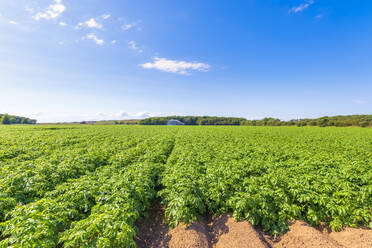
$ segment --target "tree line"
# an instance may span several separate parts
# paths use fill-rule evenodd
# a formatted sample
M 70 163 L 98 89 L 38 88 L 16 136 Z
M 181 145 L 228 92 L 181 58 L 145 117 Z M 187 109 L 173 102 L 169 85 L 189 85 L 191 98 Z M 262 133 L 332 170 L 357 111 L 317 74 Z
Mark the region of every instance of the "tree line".
M 226 117 L 221 117 L 199 116 L 170 116 L 168 117 L 156 117 L 144 119 L 139 121 L 140 126 L 141 125 L 166 125 L 168 121 L 172 119 L 177 120 L 182 122 L 186 125 L 241 125 L 242 121 L 246 120 L 244 118 Z
M 31 119 L 24 117 L 17 116 L 5 114 L 0 114 L 0 125 L 4 125 L 19 124 L 36 124 L 37 121 L 33 119 Z
M 266 118 L 258 120 L 248 120 L 244 118 L 228 117 L 199 116 L 180 116 L 158 117 L 147 118 L 139 121 L 138 123 L 141 125 L 167 125 L 167 122 L 172 119 L 178 120 L 182 122 L 186 125 L 220 125 L 263 126 L 314 126 L 325 127 L 329 126 L 344 127 L 352 126 L 367 127 L 372 127 L 372 115 L 348 115 L 346 116 L 338 116 L 328 117 L 328 116 L 312 119 L 296 119 L 285 121 L 275 118 Z

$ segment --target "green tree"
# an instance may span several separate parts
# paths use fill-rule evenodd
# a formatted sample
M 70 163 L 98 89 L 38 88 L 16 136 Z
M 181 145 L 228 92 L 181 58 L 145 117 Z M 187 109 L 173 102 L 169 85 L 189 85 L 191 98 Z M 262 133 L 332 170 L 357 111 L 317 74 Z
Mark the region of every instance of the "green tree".
M 370 126 L 368 125 L 371 124 L 367 121 L 360 121 L 359 124 L 359 126 L 364 127 Z
M 322 127 L 326 127 L 328 125 L 329 119 L 327 118 L 320 118 L 322 119 L 318 119 L 318 126 Z
M 6 125 L 11 124 L 10 121 L 10 119 L 8 115 L 6 113 L 5 116 L 4 114 L 0 120 L 0 124 Z

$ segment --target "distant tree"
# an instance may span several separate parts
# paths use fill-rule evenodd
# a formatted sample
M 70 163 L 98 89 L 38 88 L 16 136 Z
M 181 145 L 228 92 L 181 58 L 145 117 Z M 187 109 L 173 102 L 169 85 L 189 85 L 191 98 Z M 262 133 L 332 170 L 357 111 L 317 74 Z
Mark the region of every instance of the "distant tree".
M 370 125 L 370 122 L 366 121 L 360 121 L 359 124 L 359 126 L 364 127 L 366 127 Z
M 372 115 L 350 115 L 348 116 L 337 116 L 329 117 L 327 116 L 315 119 L 301 119 L 299 120 L 295 119 L 288 121 L 282 121 L 278 119 L 272 118 L 266 118 L 259 120 L 248 120 L 243 118 L 225 117 L 201 116 L 177 116 L 159 117 L 149 118 L 142 120 L 129 123 L 125 122 L 125 124 L 155 125 L 166 125 L 169 119 L 174 119 L 182 122 L 186 125 L 235 125 L 258 126 L 295 126 L 293 125 L 302 126 L 318 126 L 322 127 L 331 126 L 343 127 L 350 126 L 372 126 Z
M 328 118 L 322 118 L 320 119 L 319 119 L 317 123 L 318 123 L 318 126 L 322 127 L 326 127 L 329 121 Z
M 9 115 L 6 114 L 2 116 L 0 120 L 0 124 L 6 125 L 11 124 L 10 120 Z
M 296 126 L 301 127 L 308 125 L 307 124 L 307 122 L 305 121 L 297 121 L 296 124 Z

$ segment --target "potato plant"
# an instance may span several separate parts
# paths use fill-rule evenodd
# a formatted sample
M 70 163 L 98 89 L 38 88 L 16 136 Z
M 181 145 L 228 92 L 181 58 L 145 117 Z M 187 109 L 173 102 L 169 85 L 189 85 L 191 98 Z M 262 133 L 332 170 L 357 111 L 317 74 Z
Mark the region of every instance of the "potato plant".
M 327 222 L 333 230 L 339 230 L 345 226 L 357 227 L 362 226 L 372 228 L 372 129 L 351 128 L 285 127 L 221 127 L 113 126 L 101 126 L 57 125 L 53 126 L 20 126 L 0 127 L 0 247 L 135 247 L 134 238 L 137 231 L 135 222 L 144 217 L 154 198 L 159 197 L 166 208 L 166 219 L 172 228 L 182 222 L 187 224 L 196 221 L 203 215 L 218 215 L 231 212 L 237 219 L 246 220 L 274 236 L 286 231 L 290 220 L 302 219 L 315 226 L 322 222 Z

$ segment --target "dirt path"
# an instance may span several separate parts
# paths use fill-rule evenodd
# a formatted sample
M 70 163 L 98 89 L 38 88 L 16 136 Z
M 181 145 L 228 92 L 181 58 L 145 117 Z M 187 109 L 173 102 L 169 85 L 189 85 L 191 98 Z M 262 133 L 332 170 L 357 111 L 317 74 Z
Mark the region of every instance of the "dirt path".
M 157 247 L 169 247 L 169 242 L 171 238 L 170 232 L 170 228 L 168 226 L 164 221 L 164 208 L 157 201 L 149 210 L 148 214 L 148 218 L 143 219 L 137 223 L 138 231 L 137 236 L 135 240 L 138 248 Z
M 181 224 L 174 229 L 170 231 L 171 239 L 169 245 L 170 248 L 209 248 L 211 247 L 210 243 L 210 239 L 208 231 L 204 221 L 200 221 L 202 222 L 195 223 L 187 227 Z
M 325 248 L 372 248 L 372 230 L 368 229 L 361 229 L 347 228 L 340 232 L 333 232 L 326 226 L 316 229 L 307 224 L 302 221 L 297 221 L 290 225 L 290 230 L 275 240 L 264 234 L 246 221 L 236 222 L 230 215 L 223 215 L 218 218 L 208 221 L 204 219 L 187 227 L 182 224 L 173 229 L 169 229 L 167 224 L 164 221 L 164 208 L 158 204 L 154 204 L 154 207 L 149 210 L 149 218 L 143 220 L 137 224 L 139 231 L 136 239 L 136 243 L 139 248 L 158 248 L 162 247 L 177 248 L 299 248 L 316 248 L 320 247 Z

